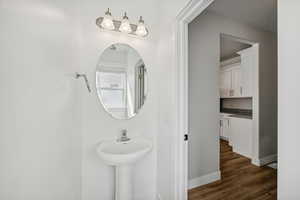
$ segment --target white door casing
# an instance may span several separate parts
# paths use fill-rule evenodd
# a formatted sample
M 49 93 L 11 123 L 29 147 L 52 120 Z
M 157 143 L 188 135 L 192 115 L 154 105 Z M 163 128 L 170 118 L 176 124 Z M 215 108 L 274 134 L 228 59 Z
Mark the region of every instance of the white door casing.
M 175 81 L 175 93 L 176 101 L 175 99 L 176 127 L 176 131 L 173 144 L 174 154 L 174 176 L 174 200 L 187 200 L 188 196 L 187 192 L 188 190 L 188 143 L 184 139 L 184 135 L 188 133 L 188 24 L 206 9 L 214 0 L 191 0 L 179 13 L 176 18 L 175 52 L 176 58 L 176 67 L 174 79 Z M 251 43 L 254 50 L 254 62 L 255 68 L 253 72 L 254 79 L 253 84 L 253 140 L 252 147 L 253 145 L 252 159 L 258 159 L 259 149 L 259 96 L 259 44 Z M 239 40 L 243 41 L 245 40 L 241 39 Z
M 207 8 L 215 0 L 191 0 L 179 13 L 176 18 L 176 37 L 175 41 L 176 57 L 177 58 L 176 63 L 175 82 L 176 90 L 175 88 L 176 98 L 175 106 L 176 114 L 176 134 L 174 140 L 174 167 L 175 165 L 174 174 L 174 193 L 174 200 L 187 200 L 188 196 L 187 192 L 188 190 L 188 148 L 187 143 L 184 139 L 184 135 L 188 133 L 188 24 Z

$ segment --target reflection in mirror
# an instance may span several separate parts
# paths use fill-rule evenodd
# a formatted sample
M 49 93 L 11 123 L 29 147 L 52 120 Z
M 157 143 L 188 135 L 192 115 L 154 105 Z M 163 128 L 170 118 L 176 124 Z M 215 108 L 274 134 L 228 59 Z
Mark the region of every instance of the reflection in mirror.
M 128 119 L 136 115 L 144 104 L 146 96 L 147 80 L 147 73 L 144 62 L 136 50 L 125 44 L 113 44 L 104 51 L 101 56 L 96 71 L 96 86 L 99 99 L 107 112 L 115 118 L 120 119 Z

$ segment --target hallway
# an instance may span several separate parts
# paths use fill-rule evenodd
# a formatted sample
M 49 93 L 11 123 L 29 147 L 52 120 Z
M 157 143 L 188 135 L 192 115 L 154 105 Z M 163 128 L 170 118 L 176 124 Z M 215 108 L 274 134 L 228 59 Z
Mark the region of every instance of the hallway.
M 259 167 L 252 165 L 250 160 L 240 155 L 233 152 L 227 141 L 221 140 L 220 143 L 220 166 L 222 180 L 203 186 L 193 189 L 189 191 L 189 200 L 276 200 L 277 192 L 277 170 L 269 167 Z

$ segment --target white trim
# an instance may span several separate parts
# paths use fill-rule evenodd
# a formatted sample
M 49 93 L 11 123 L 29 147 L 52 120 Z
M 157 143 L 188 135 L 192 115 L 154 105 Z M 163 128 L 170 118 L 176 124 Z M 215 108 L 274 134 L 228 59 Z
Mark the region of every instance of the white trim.
M 176 119 L 175 117 L 176 130 L 174 142 L 174 172 L 174 200 L 187 200 L 188 182 L 188 147 L 187 142 L 183 142 L 184 135 L 188 133 L 188 24 L 193 20 L 211 4 L 215 0 L 191 0 L 179 14 L 176 18 L 176 38 L 175 43 L 176 55 L 176 70 L 174 78 L 175 78 L 175 111 Z M 258 158 L 259 150 L 259 78 L 259 54 L 257 54 L 256 63 L 258 68 L 255 68 L 254 74 L 253 109 L 253 149 L 252 158 Z M 259 52 L 259 44 L 229 35 L 224 35 L 227 37 L 231 37 L 250 44 Z
M 176 116 L 175 120 L 176 128 L 176 133 L 174 141 L 174 164 L 174 185 L 174 200 L 187 200 L 188 196 L 188 175 L 188 147 L 187 142 L 183 141 L 184 135 L 188 133 L 188 23 L 194 19 L 210 5 L 214 0 L 191 0 L 181 11 L 176 18 L 176 38 L 175 43 L 176 55 L 175 53 L 176 59 L 175 86 L 175 110 Z
M 253 73 L 253 89 L 252 108 L 252 128 L 253 126 L 252 135 L 252 157 L 251 155 L 252 160 L 258 160 L 259 156 L 260 149 L 259 142 L 259 132 L 260 120 L 259 111 L 260 107 L 259 103 L 260 99 L 259 94 L 260 89 L 259 88 L 260 83 L 259 82 L 259 72 L 260 64 L 259 57 L 260 45 L 256 42 L 251 48 L 252 54 L 255 58 L 255 65 Z
M 202 186 L 203 185 L 211 183 L 217 181 L 221 179 L 221 172 L 219 171 L 217 171 L 206 175 L 189 180 L 189 187 L 187 188 L 191 189 Z
M 277 161 L 277 154 L 272 154 L 274 155 L 270 155 L 259 159 L 252 159 L 252 164 L 256 165 L 257 166 L 263 166 Z

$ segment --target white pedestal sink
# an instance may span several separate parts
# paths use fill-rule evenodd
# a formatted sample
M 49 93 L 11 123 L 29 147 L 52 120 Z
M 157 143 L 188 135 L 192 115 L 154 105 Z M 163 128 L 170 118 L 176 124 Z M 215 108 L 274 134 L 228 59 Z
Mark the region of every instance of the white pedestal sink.
M 115 166 L 116 170 L 116 179 L 115 200 L 132 200 L 132 172 L 131 174 L 132 164 L 145 156 L 146 154 L 152 150 L 152 145 L 151 141 L 143 139 L 137 139 L 135 138 L 125 142 L 120 142 L 115 140 L 107 141 L 103 142 L 98 145 L 97 150 L 99 156 L 107 165 Z

